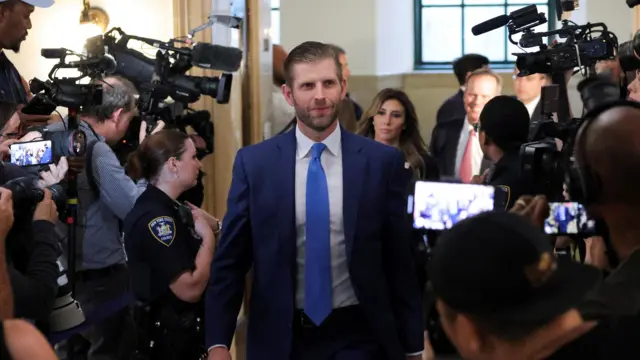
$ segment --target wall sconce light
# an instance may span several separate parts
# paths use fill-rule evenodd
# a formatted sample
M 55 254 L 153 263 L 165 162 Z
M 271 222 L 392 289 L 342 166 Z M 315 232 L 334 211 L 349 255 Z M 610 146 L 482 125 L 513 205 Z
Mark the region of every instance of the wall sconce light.
M 83 9 L 79 21 L 81 25 L 93 24 L 100 28 L 102 33 L 106 31 L 109 25 L 109 17 L 107 13 L 102 9 L 97 7 L 91 7 L 89 0 L 83 0 Z

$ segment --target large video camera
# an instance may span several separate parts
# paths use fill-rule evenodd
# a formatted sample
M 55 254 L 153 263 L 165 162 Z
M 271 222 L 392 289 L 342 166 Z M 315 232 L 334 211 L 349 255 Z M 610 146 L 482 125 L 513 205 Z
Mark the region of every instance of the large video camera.
M 537 73 L 550 75 L 554 85 L 543 87 L 540 101 L 542 113 L 542 121 L 532 122 L 529 142 L 521 146 L 521 164 L 524 177 L 533 180 L 532 184 L 534 193 L 545 194 L 551 201 L 562 200 L 562 187 L 568 167 L 573 161 L 573 141 L 580 120 L 572 118 L 569 108 L 565 74 L 577 68 L 587 75 L 587 79 L 579 84 L 578 89 L 586 111 L 604 102 L 620 99 L 620 88 L 615 84 L 595 76 L 595 64 L 601 60 L 613 59 L 618 48 L 617 36 L 607 30 L 607 25 L 600 23 L 578 25 L 568 20 L 561 20 L 563 11 L 574 10 L 574 1 L 556 1 L 558 19 L 562 24 L 561 29 L 545 32 L 535 33 L 533 28 L 547 22 L 545 13 L 538 13 L 536 5 L 530 5 L 506 15 L 489 20 L 474 27 L 472 31 L 476 36 L 506 25 L 509 33 L 509 38 L 512 43 L 522 48 L 539 47 L 540 51 L 529 53 L 516 53 L 517 58 L 516 65 L 520 72 L 517 76 L 526 76 Z M 543 38 L 557 36 L 565 41 L 550 47 L 543 43 Z M 523 33 L 518 43 L 512 37 L 518 33 Z M 563 143 L 560 147 L 557 139 Z
M 229 103 L 232 80 L 232 73 L 239 69 L 243 55 L 240 49 L 205 43 L 193 43 L 189 40 L 173 39 L 167 42 L 126 34 L 121 28 L 113 28 L 104 34 L 104 42 L 109 54 L 115 58 L 117 64 L 114 74 L 122 76 L 133 82 L 140 93 L 138 104 L 140 116 L 132 122 L 129 132 L 114 149 L 122 160 L 123 155 L 135 149 L 138 141 L 137 124 L 143 120 L 147 123 L 147 132 L 151 132 L 158 120 L 162 120 L 169 126 L 185 131 L 185 126 L 190 126 L 205 140 L 206 146 L 205 154 L 213 153 L 213 126 L 208 111 L 188 111 L 188 105 L 199 100 L 202 95 L 210 96 L 221 104 Z M 128 43 L 133 40 L 158 48 L 155 59 L 148 57 L 141 52 L 130 48 Z M 194 67 L 223 71 L 220 76 L 192 76 L 185 74 Z
M 23 112 L 28 114 L 49 115 L 59 106 L 68 108 L 68 114 L 67 131 L 50 132 L 45 128 L 31 129 L 41 132 L 44 140 L 51 140 L 53 153 L 56 158 L 63 156 L 82 156 L 86 147 L 86 137 L 84 133 L 77 129 L 77 117 L 79 113 L 87 111 L 92 107 L 102 102 L 103 85 L 96 80 L 88 84 L 80 83 L 83 79 L 99 79 L 115 70 L 116 64 L 112 56 L 106 54 L 103 40 L 100 35 L 87 40 L 83 55 L 64 48 L 50 49 L 41 49 L 41 55 L 46 58 L 60 60 L 52 68 L 48 75 L 48 80 L 44 81 L 35 78 L 30 81 L 30 91 L 36 96 L 23 108 Z M 76 69 L 80 74 L 74 77 L 57 77 L 56 73 L 61 69 Z M 67 56 L 74 56 L 80 60 L 67 61 Z

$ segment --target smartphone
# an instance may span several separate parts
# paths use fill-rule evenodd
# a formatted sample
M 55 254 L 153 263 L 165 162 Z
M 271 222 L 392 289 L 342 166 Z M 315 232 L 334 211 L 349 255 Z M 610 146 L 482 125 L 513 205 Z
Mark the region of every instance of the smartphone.
M 417 181 L 411 201 L 413 205 L 413 228 L 423 230 L 445 230 L 450 228 L 458 222 L 466 218 L 494 209 L 494 201 L 495 189 L 491 186 L 456 183 L 448 183 Z
M 596 230 L 594 219 L 589 218 L 582 204 L 575 202 L 551 202 L 549 206 L 550 213 L 544 224 L 545 233 L 552 235 L 574 235 L 578 234 L 591 235 L 595 234 Z
M 53 162 L 52 144 L 51 140 L 42 140 L 38 141 L 35 141 L 10 144 L 10 163 L 20 166 L 35 166 L 52 164 Z

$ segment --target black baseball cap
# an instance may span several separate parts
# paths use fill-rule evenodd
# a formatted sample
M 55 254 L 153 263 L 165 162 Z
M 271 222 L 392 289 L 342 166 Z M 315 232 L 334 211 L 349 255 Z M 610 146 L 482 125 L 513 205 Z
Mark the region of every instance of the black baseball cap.
M 524 104 L 516 98 L 509 96 L 501 95 L 493 98 L 485 105 L 480 115 L 479 120 L 480 131 L 484 131 L 489 138 L 499 147 L 504 150 L 509 147 L 519 148 L 522 144 L 527 142 L 528 138 L 530 123 L 530 118 L 529 113 Z
M 22 2 L 31 5 L 35 7 L 47 8 L 53 5 L 54 4 L 54 0 L 22 0 Z M 8 1 L 9 0 L 0 0 L 0 4 L 1 3 Z
M 557 261 L 549 238 L 533 225 L 530 220 L 519 215 L 505 212 L 486 212 L 461 221 L 442 234 L 434 251 L 430 264 L 431 285 L 437 297 L 454 310 L 472 316 L 484 316 L 508 323 L 544 323 L 578 305 L 601 280 L 600 273 L 596 268 L 569 261 Z

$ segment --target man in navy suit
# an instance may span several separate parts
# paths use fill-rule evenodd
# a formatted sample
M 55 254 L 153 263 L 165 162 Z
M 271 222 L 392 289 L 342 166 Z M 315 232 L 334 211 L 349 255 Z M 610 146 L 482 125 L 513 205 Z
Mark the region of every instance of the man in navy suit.
M 243 148 L 237 153 L 220 243 L 211 266 L 211 276 L 206 293 L 206 339 L 210 360 L 230 359 L 229 351 L 243 297 L 245 276 L 252 265 L 254 269 L 248 325 L 247 359 L 303 360 L 327 360 L 420 359 L 423 348 L 423 324 L 418 286 L 412 263 L 409 228 L 404 197 L 407 178 L 403 176 L 405 160 L 399 150 L 344 131 L 337 122 L 338 105 L 346 94 L 346 85 L 337 56 L 330 46 L 316 42 L 305 42 L 291 51 L 285 62 L 286 83 L 282 93 L 296 111 L 297 125 L 295 129 L 255 145 Z

